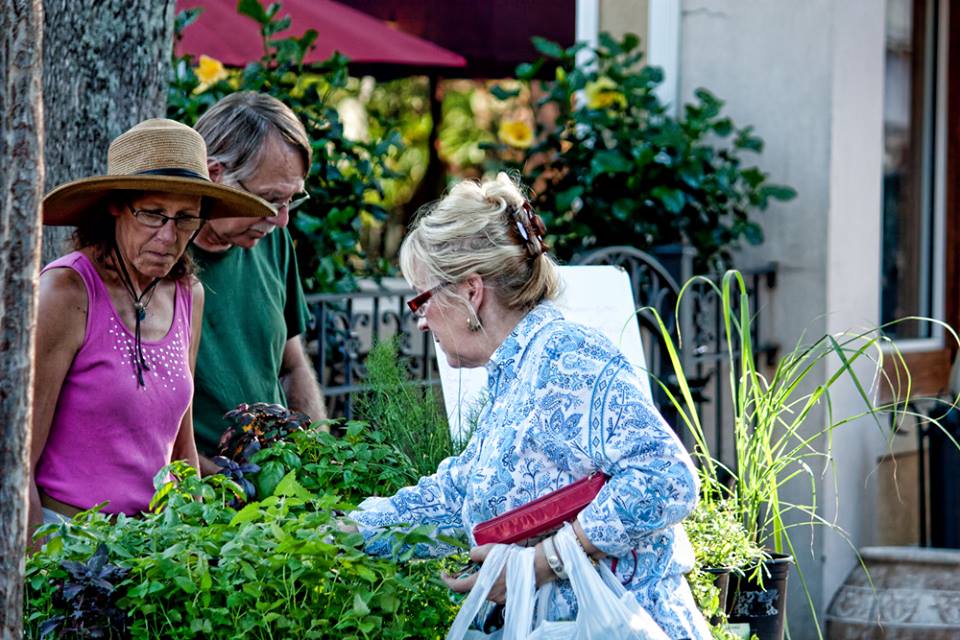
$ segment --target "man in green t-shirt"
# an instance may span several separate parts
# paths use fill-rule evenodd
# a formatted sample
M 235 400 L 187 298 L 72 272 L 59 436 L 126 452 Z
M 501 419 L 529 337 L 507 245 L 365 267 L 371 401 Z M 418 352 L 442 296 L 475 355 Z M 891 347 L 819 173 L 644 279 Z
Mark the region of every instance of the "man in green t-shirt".
M 310 318 L 299 277 L 293 243 L 287 228 L 290 210 L 307 198 L 303 184 L 311 163 L 311 147 L 302 123 L 286 105 L 266 94 L 240 91 L 223 98 L 201 117 L 195 127 L 206 141 L 210 179 L 262 197 L 276 209 L 276 216 L 258 219 L 229 218 L 208 221 L 196 237 L 194 254 L 206 295 L 202 336 L 196 366 L 193 417 L 198 449 L 202 456 L 215 456 L 217 440 L 226 426 L 222 416 L 241 402 L 275 402 L 303 412 L 315 420 L 326 418 L 320 389 L 301 339 Z M 216 471 L 216 467 L 201 460 L 205 472 Z

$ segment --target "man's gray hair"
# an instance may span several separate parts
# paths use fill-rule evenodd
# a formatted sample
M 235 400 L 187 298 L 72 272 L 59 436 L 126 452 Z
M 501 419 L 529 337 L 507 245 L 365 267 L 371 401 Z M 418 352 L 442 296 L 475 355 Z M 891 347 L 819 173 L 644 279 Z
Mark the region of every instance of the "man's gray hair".
M 223 167 L 225 182 L 243 181 L 251 177 L 258 168 L 260 154 L 270 135 L 277 135 L 300 153 L 308 174 L 311 166 L 312 149 L 303 124 L 288 106 L 268 94 L 250 91 L 243 91 L 228 95 L 212 106 L 198 121 L 194 127 L 205 140 L 209 159 L 220 163 Z

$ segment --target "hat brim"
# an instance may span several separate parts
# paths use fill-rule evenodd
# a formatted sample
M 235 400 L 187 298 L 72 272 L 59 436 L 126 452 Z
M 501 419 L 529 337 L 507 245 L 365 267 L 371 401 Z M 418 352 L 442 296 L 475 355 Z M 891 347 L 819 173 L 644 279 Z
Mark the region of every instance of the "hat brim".
M 180 177 L 145 175 L 99 176 L 80 179 L 59 186 L 43 198 L 43 224 L 48 225 L 77 225 L 87 216 L 93 208 L 114 191 L 149 191 L 204 197 L 200 215 L 208 219 L 235 217 L 265 217 L 277 215 L 272 206 L 262 199 L 239 189 L 204 180 Z

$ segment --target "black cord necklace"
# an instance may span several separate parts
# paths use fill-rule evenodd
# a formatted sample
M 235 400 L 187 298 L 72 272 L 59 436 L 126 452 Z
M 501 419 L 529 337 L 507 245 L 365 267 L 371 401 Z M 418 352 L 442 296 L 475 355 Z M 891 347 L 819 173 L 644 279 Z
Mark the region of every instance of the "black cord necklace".
M 156 286 L 162 278 L 155 278 L 138 296 L 125 266 L 125 262 L 115 241 L 113 247 L 114 261 L 118 267 L 118 272 L 122 283 L 132 299 L 135 313 L 135 352 L 134 356 L 139 386 L 144 386 L 143 371 L 150 371 L 149 367 L 143 355 L 141 336 L 141 322 L 146 316 L 146 309 L 152 299 Z

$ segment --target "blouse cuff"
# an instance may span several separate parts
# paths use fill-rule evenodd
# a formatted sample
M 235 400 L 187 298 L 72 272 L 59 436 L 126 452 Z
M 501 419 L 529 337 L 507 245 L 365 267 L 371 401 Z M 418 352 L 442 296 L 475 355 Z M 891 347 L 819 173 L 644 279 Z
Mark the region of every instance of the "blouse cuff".
M 348 518 L 356 523 L 359 533 L 363 536 L 365 551 L 371 555 L 384 556 L 392 553 L 392 546 L 388 536 L 375 537 L 383 532 L 384 528 L 392 525 L 399 524 L 399 517 L 389 498 L 379 497 L 371 497 L 364 500 L 357 509 L 347 514 Z

